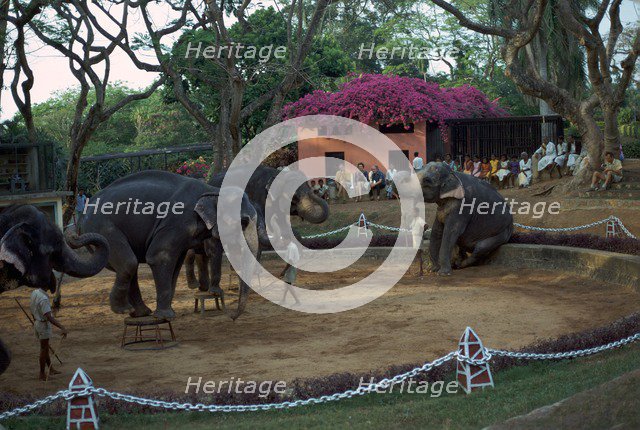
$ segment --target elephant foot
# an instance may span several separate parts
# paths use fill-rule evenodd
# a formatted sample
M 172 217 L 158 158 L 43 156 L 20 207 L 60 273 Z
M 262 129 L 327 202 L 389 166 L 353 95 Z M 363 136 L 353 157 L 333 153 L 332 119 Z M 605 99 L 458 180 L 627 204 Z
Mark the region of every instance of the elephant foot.
M 440 276 L 450 276 L 452 273 L 451 269 L 446 269 L 442 268 L 436 273 Z
M 187 285 L 189 289 L 194 290 L 199 288 L 200 286 L 200 285 L 197 281 L 189 279 L 187 279 Z
M 427 268 L 427 272 L 434 273 L 436 273 L 440 271 L 440 266 L 436 265 L 429 265 Z
M 160 319 L 172 320 L 176 318 L 176 315 L 172 308 L 167 308 L 169 309 L 158 309 L 157 308 L 155 312 L 153 312 L 153 316 Z
M 224 298 L 224 290 L 221 290 L 223 289 L 219 287 L 215 287 L 211 286 L 207 291 L 211 294 L 218 297 L 223 298 Z
M 110 293 L 110 305 L 112 312 L 119 314 L 125 314 L 130 313 L 134 309 L 132 305 L 127 301 L 126 297 L 121 299 L 122 298 L 117 297 Z
M 129 313 L 130 316 L 135 318 L 139 317 L 143 317 L 151 315 L 152 313 L 151 309 L 144 305 L 143 307 L 135 308 L 134 309 L 134 310 Z
M 198 288 L 199 291 L 204 292 L 210 291 L 208 286 L 204 284 L 199 284 L 197 288 Z

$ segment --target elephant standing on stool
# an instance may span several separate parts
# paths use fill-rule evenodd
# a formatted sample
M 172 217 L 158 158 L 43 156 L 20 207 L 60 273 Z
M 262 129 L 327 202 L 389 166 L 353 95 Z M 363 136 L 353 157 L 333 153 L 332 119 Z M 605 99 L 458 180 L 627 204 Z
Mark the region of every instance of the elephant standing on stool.
M 223 291 L 220 287 L 220 280 L 223 251 L 220 244 L 209 241 L 203 246 L 189 251 L 185 263 L 188 286 L 193 289 L 198 288 L 202 291 L 208 291 L 223 296 Z M 281 172 L 273 168 L 261 165 L 254 172 L 248 182 L 245 190 L 252 204 L 257 211 L 259 243 L 258 259 L 259 261 L 262 249 L 268 249 L 271 245 L 266 230 L 265 209 L 271 186 L 274 180 Z M 296 216 L 303 220 L 316 224 L 324 222 L 329 217 L 329 206 L 327 201 L 317 196 L 305 181 L 296 191 L 290 200 L 285 201 L 288 207 L 284 210 L 292 216 Z M 211 186 L 221 187 L 227 171 L 214 175 L 209 182 Z M 194 269 L 194 262 L 197 266 L 199 274 L 196 281 Z M 269 221 L 270 228 L 277 231 L 273 223 Z M 282 172 L 293 176 L 295 172 Z M 279 193 L 275 192 L 276 197 L 280 197 Z
M 119 179 L 95 195 L 89 204 L 80 228 L 81 232 L 97 232 L 108 238 L 112 250 L 107 268 L 116 272 L 116 279 L 110 295 L 111 309 L 117 313 L 128 313 L 136 317 L 149 315 L 151 311 L 143 302 L 138 281 L 138 265 L 146 262 L 151 268 L 156 288 L 157 306 L 154 316 L 170 319 L 175 317 L 172 302 L 179 273 L 188 249 L 201 246 L 209 238 L 220 247 L 220 231 L 218 227 L 219 188 L 213 187 L 194 179 L 163 171 L 145 171 Z M 241 223 L 245 238 L 250 250 L 255 256 L 258 247 L 256 211 L 242 190 L 236 189 L 235 198 L 241 199 L 241 214 L 224 214 L 225 224 Z M 231 316 L 235 320 L 245 308 L 248 289 L 247 284 L 241 283 L 237 312 Z M 159 208 L 165 204 L 162 215 Z M 118 211 L 124 205 L 128 210 Z M 146 209 L 138 209 L 141 204 Z
M 509 207 L 502 196 L 489 184 L 470 175 L 455 172 L 443 163 L 431 162 L 417 173 L 421 185 L 424 201 L 428 203 L 436 203 L 438 207 L 432 226 L 429 251 L 430 255 L 430 271 L 443 275 L 451 275 L 452 258 L 456 245 L 461 262 L 456 264 L 456 268 L 465 268 L 481 261 L 499 247 L 509 241 L 513 231 L 513 219 Z

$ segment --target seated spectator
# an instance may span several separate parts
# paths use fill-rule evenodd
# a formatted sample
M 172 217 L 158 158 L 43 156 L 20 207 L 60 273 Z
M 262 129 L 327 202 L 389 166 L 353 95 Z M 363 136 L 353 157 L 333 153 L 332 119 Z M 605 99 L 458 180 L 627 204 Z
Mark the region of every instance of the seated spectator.
M 455 165 L 454 161 L 453 161 L 450 153 L 446 153 L 448 154 L 445 154 L 444 164 L 446 164 L 451 170 L 455 171 Z
M 318 196 L 326 200 L 328 200 L 329 196 L 329 188 L 325 183 L 323 179 L 319 179 L 317 187 L 318 187 L 318 191 L 317 192 Z
M 398 197 L 395 193 L 393 187 L 393 179 L 397 172 L 393 164 L 389 164 L 391 165 L 387 171 L 385 181 L 386 179 L 386 193 L 387 199 L 389 199 L 398 198 Z
M 472 175 L 476 177 L 479 177 L 481 173 L 481 162 L 479 156 L 475 155 L 473 159 L 473 168 Z
M 319 186 L 317 185 L 315 180 L 311 180 L 309 185 L 312 190 L 315 193 L 313 194 L 318 194 Z
M 519 163 L 516 156 L 512 155 L 510 163 L 509 161 L 509 168 L 510 174 L 508 178 L 509 184 L 509 188 L 515 188 L 517 178 L 518 178 L 520 171 L 519 167 Z
M 457 157 L 454 161 L 453 168 L 452 170 L 456 172 L 460 172 L 462 171 L 462 167 L 460 163 L 460 159 L 458 158 Z
M 474 163 L 469 155 L 465 155 L 463 167 L 463 172 L 466 174 L 472 175 L 474 170 Z
M 490 173 L 488 177 L 489 181 L 490 181 L 494 178 L 498 171 L 500 167 L 500 161 L 496 155 L 492 154 L 489 162 L 491 166 L 491 168 Z
M 529 187 L 531 180 L 532 176 L 531 165 L 532 161 L 526 152 L 521 153 L 521 159 L 519 163 L 519 168 L 520 172 L 518 177 L 518 181 L 519 187 L 523 188 Z
M 377 165 L 374 165 L 371 171 L 370 176 L 370 200 L 380 200 L 380 192 L 385 189 L 385 177 L 383 173 L 379 169 Z
M 605 153 L 605 163 L 601 166 L 603 170 L 602 172 L 596 171 L 593 174 L 590 190 L 597 190 L 601 189 L 605 190 L 610 188 L 612 182 L 615 183 L 622 181 L 623 177 L 622 164 L 620 160 L 615 158 L 612 152 L 609 151 Z M 604 184 L 600 187 L 599 183 L 604 180 Z
M 495 175 L 498 180 L 499 187 L 504 188 L 507 186 L 508 180 L 509 175 L 510 177 L 509 162 L 506 154 L 503 154 L 500 159 L 499 164 L 499 169 Z
M 349 199 L 348 192 L 346 187 L 351 187 L 350 175 L 345 171 L 345 167 L 343 163 L 341 163 L 337 172 L 336 173 L 334 182 L 335 182 L 337 190 L 337 198 L 341 203 L 345 203 Z
M 488 158 L 487 157 L 483 157 L 481 165 L 481 169 L 478 175 L 477 176 L 478 178 L 483 179 L 489 181 L 491 176 L 491 164 Z
M 352 185 L 357 195 L 356 202 L 362 201 L 362 196 L 369 191 L 369 173 L 365 169 L 365 165 L 361 162 L 357 164 L 358 172 L 353 173 L 352 181 Z
M 436 155 L 435 160 L 436 163 L 442 162 L 442 158 L 438 155 Z

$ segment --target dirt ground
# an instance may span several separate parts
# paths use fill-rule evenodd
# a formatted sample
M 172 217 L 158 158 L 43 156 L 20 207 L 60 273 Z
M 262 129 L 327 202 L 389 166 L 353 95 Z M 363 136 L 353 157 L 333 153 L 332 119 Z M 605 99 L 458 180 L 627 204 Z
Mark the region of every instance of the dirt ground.
M 359 372 L 385 368 L 391 365 L 426 361 L 451 351 L 466 326 L 472 326 L 488 346 L 511 349 L 521 347 L 536 340 L 600 326 L 638 310 L 640 299 L 631 289 L 550 271 L 518 270 L 495 266 L 470 268 L 446 278 L 431 275 L 419 280 L 415 264 L 399 284 L 382 297 L 358 309 L 338 314 L 303 314 L 280 307 L 253 294 L 244 315 L 234 322 L 217 311 L 203 317 L 193 313 L 193 291 L 187 289 L 184 276 L 180 277 L 174 304 L 178 316 L 173 325 L 180 343 L 176 348 L 160 351 L 124 351 L 120 347 L 124 316 L 112 314 L 108 305 L 108 295 L 114 276 L 108 270 L 89 280 L 72 280 L 64 286 L 64 306 L 57 316 L 71 330 L 68 339 L 62 342 L 57 336 L 52 342 L 64 362 L 62 373 L 45 383 L 37 381 L 37 343 L 28 322 L 15 303 L 15 297 L 28 306 L 30 290 L 23 288 L 0 295 L 0 336 L 13 350 L 13 362 L 7 372 L 0 377 L 0 391 L 40 395 L 64 388 L 77 366 L 85 369 L 98 386 L 124 391 L 149 392 L 159 391 L 184 392 L 188 377 L 201 377 L 205 380 L 286 380 L 331 374 L 342 371 Z M 364 278 L 381 262 L 363 258 L 350 268 L 320 278 L 312 273 L 300 272 L 299 285 L 308 288 L 334 288 Z M 149 268 L 141 266 L 141 285 L 145 299 L 151 308 L 155 307 L 155 294 Z M 269 262 L 272 273 L 281 270 L 282 264 Z

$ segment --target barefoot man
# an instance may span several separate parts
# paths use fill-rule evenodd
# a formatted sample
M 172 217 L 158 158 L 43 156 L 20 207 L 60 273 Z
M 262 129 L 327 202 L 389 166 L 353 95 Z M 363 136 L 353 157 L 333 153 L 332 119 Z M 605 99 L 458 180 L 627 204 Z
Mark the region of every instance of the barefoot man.
M 34 326 L 36 338 L 40 341 L 40 351 L 39 360 L 40 370 L 39 379 L 43 381 L 47 380 L 46 369 L 48 366 L 50 374 L 58 374 L 60 373 L 51 366 L 51 360 L 49 354 L 49 342 L 52 332 L 51 323 L 61 330 L 63 339 L 67 336 L 67 329 L 53 317 L 49 299 L 47 292 L 43 288 L 38 288 L 33 291 L 30 301 L 30 309 L 34 319 Z
M 287 295 L 290 292 L 295 301 L 295 305 L 301 304 L 296 294 L 293 287 L 295 285 L 297 276 L 297 269 L 293 264 L 299 263 L 300 255 L 297 245 L 293 242 L 293 238 L 287 232 L 283 236 L 283 243 L 287 244 L 286 257 L 288 261 L 285 267 L 279 277 L 284 277 L 284 281 L 287 285 L 280 303 L 285 303 Z

